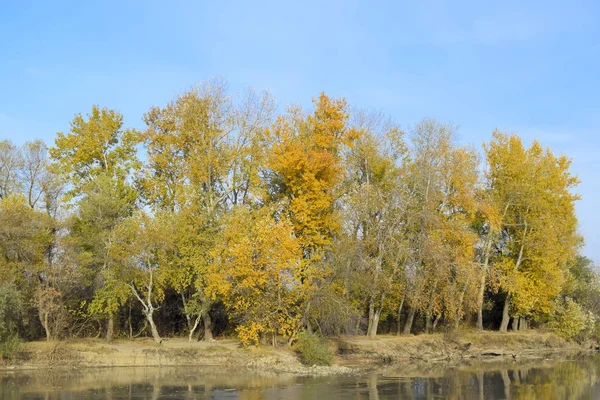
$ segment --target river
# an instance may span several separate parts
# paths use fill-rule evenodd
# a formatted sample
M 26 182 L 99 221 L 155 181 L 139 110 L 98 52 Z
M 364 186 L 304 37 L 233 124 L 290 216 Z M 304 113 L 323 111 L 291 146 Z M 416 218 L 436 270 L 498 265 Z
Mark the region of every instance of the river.
M 439 364 L 421 365 L 390 365 L 382 369 L 354 375 L 306 377 L 283 374 L 265 374 L 242 369 L 230 370 L 219 367 L 114 368 L 71 370 L 0 371 L 0 399 L 23 399 L 230 399 L 416 399 L 600 399 L 600 356 L 574 356 L 561 360 L 548 360 L 488 362 L 451 367 Z

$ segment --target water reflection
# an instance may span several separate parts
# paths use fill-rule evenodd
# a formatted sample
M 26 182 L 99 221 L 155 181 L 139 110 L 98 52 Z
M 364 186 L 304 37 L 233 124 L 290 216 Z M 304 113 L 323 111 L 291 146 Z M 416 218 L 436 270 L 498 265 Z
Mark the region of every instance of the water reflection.
M 451 368 L 439 365 L 423 366 L 392 366 L 380 371 L 359 376 L 313 377 L 253 373 L 243 370 L 223 370 L 219 368 L 120 368 L 74 371 L 54 371 L 0 372 L 0 398 L 7 399 L 200 399 L 368 399 L 376 400 L 391 399 L 429 400 L 434 399 L 600 399 L 600 383 L 597 378 L 600 371 L 600 357 L 587 357 L 565 361 L 540 361 L 525 363 L 516 362 L 495 364 L 483 363 Z

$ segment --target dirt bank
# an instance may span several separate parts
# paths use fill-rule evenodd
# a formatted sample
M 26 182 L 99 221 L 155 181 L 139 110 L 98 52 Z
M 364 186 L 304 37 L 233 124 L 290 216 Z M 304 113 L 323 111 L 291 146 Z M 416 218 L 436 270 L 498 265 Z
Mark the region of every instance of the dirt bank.
M 432 363 L 442 363 L 461 364 L 476 361 L 491 361 L 548 358 L 561 357 L 561 354 L 583 351 L 591 351 L 582 346 L 565 340 L 551 333 L 540 332 L 533 331 L 510 333 L 488 332 L 481 333 L 473 332 L 464 332 L 452 335 L 437 334 L 413 336 L 381 336 L 373 340 L 363 337 L 346 337 L 338 342 L 336 351 L 339 355 L 341 363 L 358 365 L 365 364 L 409 363 L 413 364 Z
M 409 364 L 413 366 L 425 364 L 452 364 L 459 365 L 473 360 L 486 361 L 512 360 L 560 357 L 565 352 L 584 351 L 583 347 L 567 342 L 552 334 L 531 331 L 524 333 L 484 333 L 466 332 L 452 336 L 439 334 L 412 336 L 382 336 L 372 339 L 361 337 L 342 337 L 329 342 L 331 351 L 336 353 L 331 367 L 306 366 L 301 363 L 292 349 L 285 347 L 243 348 L 236 340 L 220 340 L 212 343 L 196 342 L 190 343 L 183 339 L 167 339 L 160 346 L 147 339 L 130 341 L 122 340 L 109 343 L 97 340 L 86 340 L 51 342 L 26 342 L 22 357 L 14 363 L 0 367 L 4 369 L 127 367 L 171 366 L 207 366 L 240 367 L 268 372 L 287 373 L 298 375 L 319 375 L 353 373 L 387 364 Z

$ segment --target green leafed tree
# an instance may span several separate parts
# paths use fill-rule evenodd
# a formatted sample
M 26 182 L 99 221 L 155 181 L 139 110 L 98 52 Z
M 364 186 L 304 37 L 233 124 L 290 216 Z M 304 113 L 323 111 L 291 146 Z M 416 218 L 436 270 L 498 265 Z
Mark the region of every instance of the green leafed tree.
M 115 302 L 107 303 L 101 299 L 107 299 L 106 273 L 108 254 L 108 248 L 113 231 L 119 223 L 131 215 L 135 207 L 137 194 L 132 185 L 132 174 L 138 166 L 136 146 L 138 137 L 137 132 L 123 128 L 123 117 L 117 111 L 93 106 L 91 112 L 86 116 L 79 114 L 73 119 L 69 133 L 58 133 L 54 146 L 49 150 L 54 162 L 51 168 L 69 183 L 66 199 L 75 211 L 70 218 L 68 237 L 63 241 L 66 251 L 62 253 L 62 264 L 76 263 L 85 277 L 85 282 L 92 292 L 98 291 L 99 298 L 96 298 L 91 310 L 107 319 L 106 336 L 108 340 L 112 338 L 114 327 Z M 120 298 L 116 292 L 114 298 Z M 91 301 L 95 299 L 81 299 Z

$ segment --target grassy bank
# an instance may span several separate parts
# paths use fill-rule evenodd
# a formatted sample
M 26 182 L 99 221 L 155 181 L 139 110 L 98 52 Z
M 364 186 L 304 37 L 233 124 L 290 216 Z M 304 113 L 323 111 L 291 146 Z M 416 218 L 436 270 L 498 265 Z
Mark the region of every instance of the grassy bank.
M 18 359 L 11 363 L 0 366 L 5 369 L 125 367 L 172 366 L 216 366 L 241 367 L 265 371 L 298 374 L 319 374 L 350 373 L 386 364 L 403 363 L 415 365 L 426 364 L 461 364 L 475 360 L 490 361 L 561 357 L 561 353 L 585 350 L 580 346 L 566 341 L 553 334 L 533 331 L 523 333 L 463 332 L 458 335 L 437 334 L 413 336 L 380 336 L 374 339 L 358 336 L 343 337 L 328 341 L 329 350 L 334 354 L 332 366 L 312 366 L 302 364 L 293 349 L 284 346 L 275 348 L 271 346 L 243 348 L 237 340 L 221 340 L 209 343 L 199 342 L 190 343 L 183 339 L 168 339 L 158 346 L 148 339 L 124 340 L 107 343 L 100 340 L 84 340 L 53 342 L 30 342 L 25 344 L 24 350 Z

